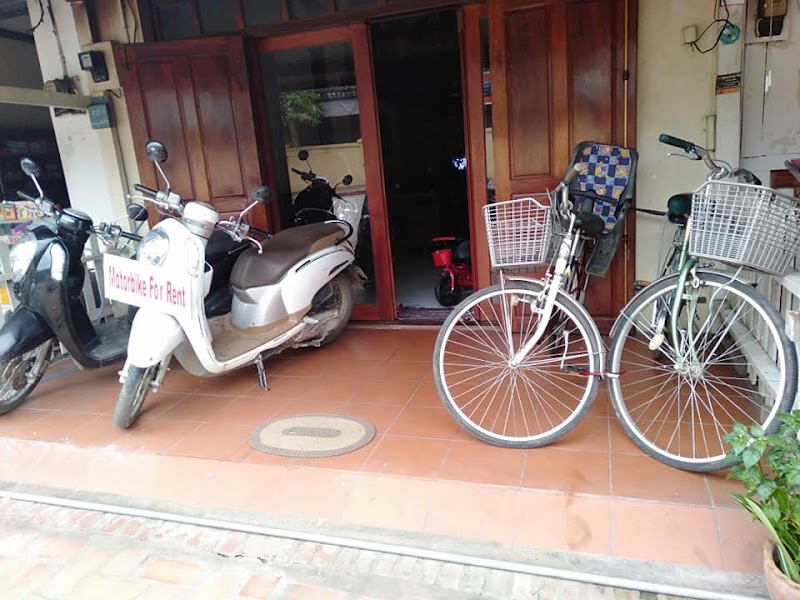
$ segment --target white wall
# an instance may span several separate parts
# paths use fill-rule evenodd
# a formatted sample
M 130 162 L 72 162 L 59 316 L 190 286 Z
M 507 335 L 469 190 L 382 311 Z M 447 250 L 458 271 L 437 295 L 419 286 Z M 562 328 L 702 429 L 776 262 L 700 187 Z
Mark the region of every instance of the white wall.
M 693 190 L 705 179 L 707 171 L 703 164 L 666 155 L 674 149 L 658 142 L 659 133 L 667 133 L 708 147 L 705 116 L 716 114 L 714 85 L 717 65 L 716 51 L 702 54 L 683 44 L 683 27 L 695 26 L 700 33 L 714 17 L 715 0 L 679 1 L 639 0 L 637 87 L 637 136 L 636 145 L 639 155 L 636 200 L 638 207 L 664 209 L 669 195 Z M 639 213 L 637 218 L 636 278 L 651 279 L 655 273 L 663 224 L 662 220 Z
M 769 182 L 769 169 L 784 169 L 783 163 L 786 159 L 800 157 L 800 1 L 789 1 L 789 10 L 781 37 L 786 39 L 775 41 L 760 41 L 752 36 L 747 36 L 755 42 L 745 44 L 742 149 L 741 165 L 756 172 L 765 182 Z M 771 85 L 765 85 L 766 74 L 771 74 Z M 748 10 L 752 13 L 755 2 L 750 0 Z
M 57 117 L 50 110 L 71 204 L 89 213 L 95 221 L 106 221 L 125 215 L 126 197 L 127 190 L 124 181 L 124 170 L 118 158 L 118 143 L 112 129 L 92 129 L 87 113 L 61 115 Z M 64 0 L 49 0 L 55 19 L 54 25 L 47 11 L 41 24 L 34 33 L 43 81 L 63 78 L 67 76 L 76 78 L 78 93 L 90 94 L 90 75 L 79 68 L 78 54 L 81 50 L 76 25 L 71 6 Z M 39 21 L 41 11 L 39 0 L 28 0 L 28 7 L 32 25 Z

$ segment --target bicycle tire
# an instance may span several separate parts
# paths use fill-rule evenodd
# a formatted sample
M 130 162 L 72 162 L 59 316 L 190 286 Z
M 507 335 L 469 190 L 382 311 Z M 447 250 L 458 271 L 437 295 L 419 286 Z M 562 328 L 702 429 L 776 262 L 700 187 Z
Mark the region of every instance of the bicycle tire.
M 557 441 L 574 428 L 594 403 L 603 366 L 603 344 L 595 324 L 582 305 L 559 289 L 551 319 L 559 324 L 556 330 L 569 333 L 562 335 L 545 334 L 521 365 L 515 368 L 509 365 L 511 353 L 507 343 L 506 315 L 510 306 L 529 305 L 541 296 L 543 284 L 536 281 L 513 281 L 486 288 L 466 298 L 449 315 L 438 334 L 434 350 L 434 381 L 445 406 L 459 424 L 471 434 L 482 441 L 505 448 L 534 448 Z M 515 348 L 520 348 L 525 335 L 533 332 L 539 316 L 530 310 L 517 312 Z M 479 322 L 474 316 L 480 311 L 486 316 Z
M 689 280 L 682 294 L 696 293 L 707 302 L 691 319 L 697 334 L 694 346 L 695 357 L 679 358 L 668 330 L 656 349 L 657 333 L 652 325 L 655 316 L 662 314 L 678 287 L 678 275 L 662 278 L 641 291 L 623 310 L 614 326 L 615 336 L 611 342 L 608 361 L 608 386 L 615 412 L 623 428 L 641 450 L 664 464 L 687 471 L 704 472 L 720 470 L 733 465 L 722 439 L 736 421 L 749 425 L 757 422 L 769 433 L 779 426 L 778 414 L 791 409 L 797 388 L 797 355 L 783 328 L 783 320 L 772 304 L 755 288 L 720 272 L 697 271 L 697 288 Z M 690 343 L 686 334 L 690 310 L 684 309 L 679 317 L 679 341 L 682 355 L 688 355 Z M 765 346 L 771 354 L 761 351 Z

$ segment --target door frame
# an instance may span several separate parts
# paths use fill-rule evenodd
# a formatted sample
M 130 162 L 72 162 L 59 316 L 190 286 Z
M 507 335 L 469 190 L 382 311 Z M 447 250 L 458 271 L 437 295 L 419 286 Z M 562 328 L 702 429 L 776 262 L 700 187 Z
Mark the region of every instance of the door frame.
M 269 128 L 264 99 L 264 85 L 261 80 L 259 56 L 264 53 L 343 42 L 351 42 L 355 69 L 357 95 L 360 113 L 361 136 L 370 219 L 377 298 L 377 304 L 361 304 L 354 306 L 353 320 L 394 320 L 396 316 L 394 281 L 389 242 L 382 154 L 367 23 L 360 23 L 343 26 L 336 26 L 311 32 L 292 33 L 261 38 L 254 40 L 251 49 L 251 81 L 255 81 L 254 105 L 262 148 L 269 148 L 274 141 Z M 267 181 L 274 187 L 277 181 L 277 167 L 270 152 L 261 152 Z

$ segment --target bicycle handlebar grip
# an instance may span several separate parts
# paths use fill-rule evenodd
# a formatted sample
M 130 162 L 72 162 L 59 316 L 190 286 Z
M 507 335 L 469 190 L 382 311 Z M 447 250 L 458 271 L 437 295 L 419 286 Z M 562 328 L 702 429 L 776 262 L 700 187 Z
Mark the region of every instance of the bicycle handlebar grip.
M 36 199 L 32 197 L 21 191 L 17 191 L 16 193 L 19 198 L 26 201 L 34 202 L 37 200 Z
M 305 174 L 304 172 L 299 170 L 295 168 L 291 168 L 291 171 L 302 176 L 302 175 L 306 175 Z
M 154 197 L 156 196 L 158 192 L 148 187 L 138 183 L 133 186 L 137 191 L 150 195 Z
M 139 242 L 142 238 L 142 236 L 135 234 L 122 231 L 119 236 L 130 240 Z
M 572 183 L 580 172 L 581 168 L 580 164 L 576 163 L 569 169 L 563 180 L 564 184 L 568 186 Z
M 689 142 L 663 133 L 659 135 L 659 141 L 668 145 L 680 148 L 686 152 L 691 152 L 694 148 L 695 145 L 691 142 Z

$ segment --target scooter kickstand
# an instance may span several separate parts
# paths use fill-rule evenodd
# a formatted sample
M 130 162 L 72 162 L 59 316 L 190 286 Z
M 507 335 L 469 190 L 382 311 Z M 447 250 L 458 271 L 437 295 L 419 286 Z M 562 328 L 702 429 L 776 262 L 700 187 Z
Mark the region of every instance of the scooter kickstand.
M 258 374 L 259 384 L 262 390 L 267 391 L 269 390 L 269 388 L 263 363 L 263 359 L 260 354 L 255 360 L 256 365 Z

